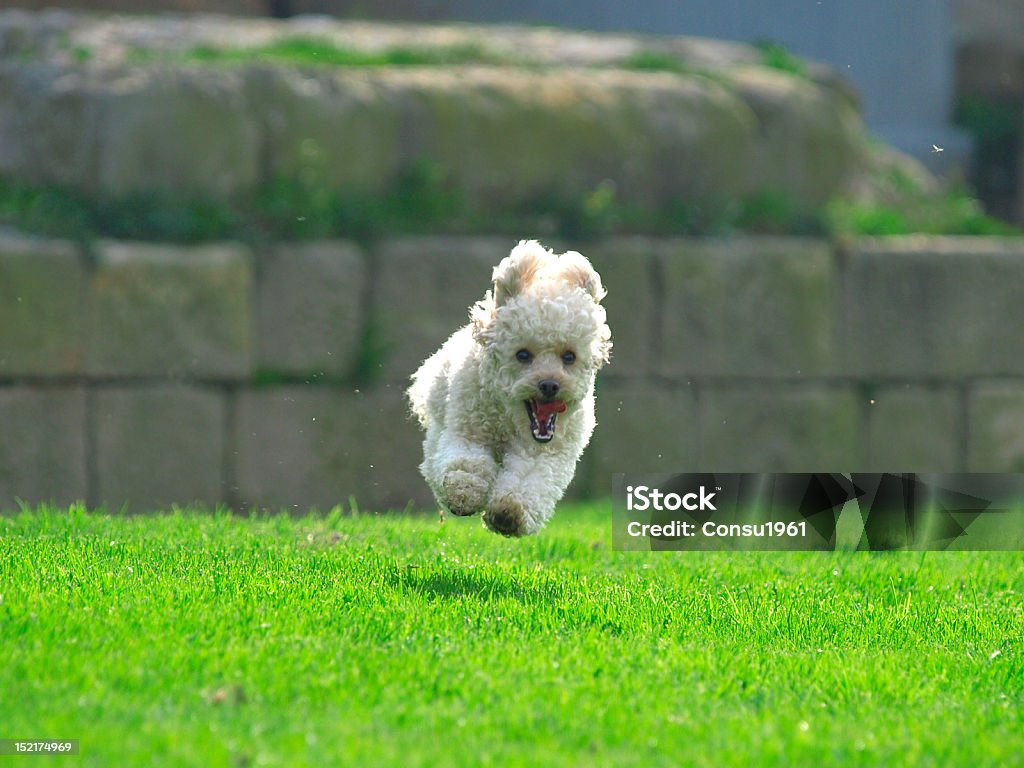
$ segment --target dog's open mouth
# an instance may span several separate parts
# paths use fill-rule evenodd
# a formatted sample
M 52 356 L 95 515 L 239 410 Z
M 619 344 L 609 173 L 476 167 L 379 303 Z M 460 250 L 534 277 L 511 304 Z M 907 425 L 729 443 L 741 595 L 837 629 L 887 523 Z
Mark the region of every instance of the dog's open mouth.
M 557 414 L 564 412 L 567 408 L 566 404 L 561 400 L 543 401 L 532 399 L 524 401 L 530 420 L 532 435 L 536 441 L 544 443 L 548 442 L 554 437 Z

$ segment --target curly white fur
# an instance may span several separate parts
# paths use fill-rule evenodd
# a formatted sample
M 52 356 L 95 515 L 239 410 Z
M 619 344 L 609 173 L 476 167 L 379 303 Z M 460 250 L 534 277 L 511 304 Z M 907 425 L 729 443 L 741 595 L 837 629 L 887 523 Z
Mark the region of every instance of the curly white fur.
M 482 511 L 485 526 L 509 537 L 537 533 L 550 518 L 574 474 L 575 466 L 594 430 L 594 383 L 597 370 L 610 359 L 611 340 L 601 299 L 606 295 L 599 276 L 585 257 L 573 251 L 558 256 L 535 241 L 521 241 L 494 270 L 494 288 L 470 309 L 470 324 L 455 332 L 415 373 L 408 394 L 413 411 L 426 432 L 421 470 L 442 508 L 459 516 Z M 527 402 L 540 423 L 555 411 L 553 435 L 531 423 Z

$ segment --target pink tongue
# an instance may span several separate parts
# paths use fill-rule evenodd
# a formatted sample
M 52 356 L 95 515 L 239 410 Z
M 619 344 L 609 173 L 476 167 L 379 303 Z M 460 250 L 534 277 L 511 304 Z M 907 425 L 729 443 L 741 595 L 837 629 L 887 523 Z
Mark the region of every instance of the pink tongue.
M 567 407 L 563 401 L 557 400 L 546 402 L 535 401 L 534 403 L 536 419 L 542 424 L 545 423 L 552 413 L 560 413 L 565 411 Z

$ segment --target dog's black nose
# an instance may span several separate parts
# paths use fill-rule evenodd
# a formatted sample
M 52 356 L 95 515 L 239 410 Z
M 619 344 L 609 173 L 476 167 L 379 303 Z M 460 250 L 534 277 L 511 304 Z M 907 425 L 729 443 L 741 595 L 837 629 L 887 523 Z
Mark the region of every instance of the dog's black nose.
M 560 389 L 560 385 L 554 380 L 548 379 L 539 381 L 537 385 L 538 389 L 544 398 L 551 399 L 557 395 Z

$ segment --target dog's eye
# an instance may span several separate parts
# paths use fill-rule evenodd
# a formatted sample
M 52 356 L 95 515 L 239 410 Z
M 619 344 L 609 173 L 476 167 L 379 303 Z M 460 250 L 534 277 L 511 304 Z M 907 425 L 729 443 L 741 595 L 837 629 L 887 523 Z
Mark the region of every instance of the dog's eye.
M 572 351 L 567 351 L 562 354 L 561 358 L 564 364 L 569 365 L 573 364 L 576 359 L 576 354 Z
M 529 362 L 533 357 L 532 353 L 528 350 L 524 348 L 517 351 L 515 356 L 517 360 L 523 363 Z

